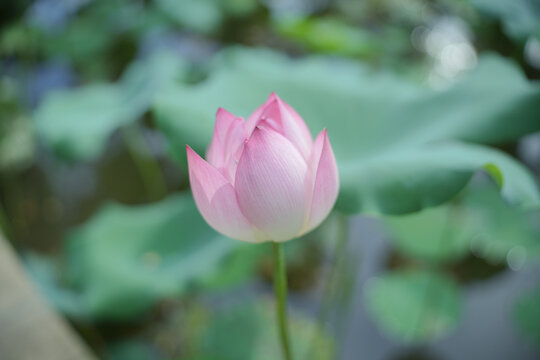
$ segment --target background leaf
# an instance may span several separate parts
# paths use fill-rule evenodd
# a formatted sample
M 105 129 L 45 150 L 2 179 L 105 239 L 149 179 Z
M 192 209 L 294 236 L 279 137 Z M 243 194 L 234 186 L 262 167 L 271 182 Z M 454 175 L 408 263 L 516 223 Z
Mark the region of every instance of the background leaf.
M 402 214 L 441 204 L 449 200 L 464 188 L 474 174 L 480 170 L 485 170 L 499 182 L 502 195 L 510 202 L 534 208 L 540 204 L 540 198 L 535 180 L 525 167 L 508 155 L 488 147 L 458 143 L 441 143 L 401 149 L 397 148 L 370 159 L 346 162 L 342 167 L 342 176 L 341 181 L 343 188 L 338 199 L 337 206 L 351 212 L 359 209 L 375 213 Z
M 540 3 L 536 0 L 473 0 L 472 4 L 482 12 L 489 16 L 497 18 L 501 20 L 503 28 L 507 35 L 519 41 L 525 41 L 531 35 L 540 41 Z
M 460 259 L 468 253 L 473 233 L 466 225 L 464 220 L 459 218 L 467 215 L 457 210 L 453 205 L 448 205 L 423 210 L 417 213 L 401 216 L 385 217 L 384 224 L 390 234 L 390 238 L 400 252 L 410 257 L 433 261 L 446 261 Z
M 147 309 L 159 299 L 178 295 L 187 291 L 190 286 L 198 283 L 218 272 L 227 272 L 227 268 L 220 268 L 221 263 L 239 247 L 248 245 L 225 238 L 210 228 L 200 216 L 191 197 L 186 195 L 175 195 L 155 204 L 135 207 L 131 207 L 115 204 L 110 204 L 101 209 L 92 219 L 72 232 L 68 239 L 69 261 L 68 273 L 72 275 L 72 283 L 83 295 L 89 312 L 92 316 L 126 318 Z
M 179 24 L 189 29 L 204 33 L 208 33 L 216 30 L 223 20 L 223 16 L 218 5 L 218 2 L 214 0 L 185 0 L 181 2 L 173 0 L 156 0 L 157 4 L 162 11 L 169 16 Z
M 519 328 L 536 346 L 540 348 L 540 289 L 534 290 L 521 296 L 516 303 L 513 312 L 514 318 Z
M 492 150 L 470 145 L 440 143 L 450 139 L 489 143 L 508 141 L 540 128 L 535 114 L 540 110 L 540 85 L 527 82 L 513 66 L 500 58 L 489 56 L 482 59 L 478 67 L 453 87 L 444 91 L 433 91 L 411 84 L 391 74 L 371 74 L 367 68 L 347 62 L 332 63 L 323 58 L 310 58 L 294 61 L 274 52 L 238 49 L 223 53 L 215 63 L 215 69 L 209 79 L 196 86 L 181 86 L 157 97 L 154 109 L 158 124 L 167 138 L 174 156 L 185 164 L 184 144 L 189 143 L 201 154 L 209 143 L 216 109 L 221 105 L 238 115 L 247 116 L 274 90 L 301 114 L 314 134 L 326 126 L 337 157 L 341 180 L 341 191 L 337 206 L 349 212 L 367 212 L 401 214 L 440 204 L 448 200 L 464 187 L 474 172 L 485 167 L 498 178 L 504 177 L 502 192 L 512 201 L 537 206 L 540 198 L 534 181 L 526 169 L 509 157 Z
M 361 28 L 350 26 L 336 19 L 312 18 L 289 18 L 281 19 L 279 18 L 274 20 L 274 26 L 280 34 L 304 45 L 316 51 L 351 56 L 370 58 L 380 55 L 383 50 L 382 43 L 375 37 Z
M 258 4 L 257 0 L 184 0 L 180 1 L 172 0 L 155 0 L 156 4 L 160 8 L 162 12 L 168 16 L 178 24 L 187 29 L 206 34 L 218 31 L 221 27 L 226 19 L 226 15 L 237 16 L 245 16 L 255 10 Z
M 439 338 L 449 333 L 456 327 L 461 315 L 462 307 L 459 289 L 452 279 L 444 274 L 431 270 L 408 270 L 399 272 L 391 272 L 374 279 L 366 285 L 365 292 L 367 307 L 376 323 L 384 332 L 393 337 L 404 342 L 423 342 Z
M 462 258 L 471 251 L 477 256 L 485 259 L 490 263 L 507 264 L 515 271 L 527 264 L 533 264 L 540 259 L 540 230 L 536 224 L 540 214 L 536 211 L 527 211 L 520 207 L 510 205 L 502 199 L 494 185 L 481 182 L 469 187 L 451 203 L 403 216 L 385 216 L 384 224 L 390 234 L 390 238 L 400 252 L 409 257 L 433 262 L 454 261 Z
M 0 113 L 0 171 L 19 169 L 29 166 L 34 160 L 35 143 L 36 141 L 31 122 L 25 110 L 22 109 L 17 94 L 20 90 L 17 85 L 7 80 L 0 77 L 0 107 L 2 110 Z
M 166 88 L 172 83 L 181 79 L 183 73 L 186 69 L 185 63 L 174 54 L 158 52 L 147 58 L 134 63 L 127 69 L 119 83 L 112 83 L 92 84 L 75 89 L 69 89 L 53 92 L 41 103 L 34 116 L 38 133 L 45 142 L 60 156 L 72 160 L 86 160 L 94 158 L 100 155 L 108 138 L 115 129 L 137 120 L 147 111 L 155 93 Z
M 108 84 L 96 84 L 73 90 L 59 91 L 49 95 L 41 105 L 36 115 L 37 130 L 44 141 L 52 145 L 56 153 L 60 156 L 73 159 L 94 157 L 98 155 L 103 148 L 108 135 L 119 126 L 134 120 L 132 115 L 124 103 L 120 89 L 114 85 Z
M 540 259 L 540 234 L 539 221 L 540 213 L 536 211 L 532 212 L 511 206 L 501 199 L 493 188 L 485 187 L 471 192 L 466 198 L 465 203 L 467 216 L 466 221 L 472 225 L 476 233 L 472 239 L 471 246 L 472 251 L 493 263 L 507 263 L 514 270 L 518 270 L 524 265 L 537 263 Z

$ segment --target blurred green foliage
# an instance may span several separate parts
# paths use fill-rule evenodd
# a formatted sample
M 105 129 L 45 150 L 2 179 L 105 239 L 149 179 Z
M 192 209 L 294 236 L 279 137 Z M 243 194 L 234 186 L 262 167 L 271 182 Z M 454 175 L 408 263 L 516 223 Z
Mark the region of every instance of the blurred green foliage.
M 103 80 L 115 77 L 132 58 L 136 50 L 138 38 L 151 29 L 165 25 L 163 16 L 152 7 L 143 7 L 142 3 L 133 1 L 112 0 L 104 1 L 75 2 L 72 6 L 75 10 L 79 10 L 77 16 L 66 19 L 65 23 L 59 18 L 59 24 L 49 26 L 38 21 L 29 21 L 24 18 L 19 22 L 10 23 L 0 36 L 0 53 L 7 55 L 16 55 L 27 61 L 35 61 L 41 59 L 62 58 L 69 59 L 85 79 L 90 80 L 98 79 Z M 41 16 L 45 18 L 48 5 L 40 9 Z M 58 4 L 58 8 L 66 7 L 62 11 L 69 11 L 69 4 Z M 57 9 L 50 9 L 50 15 L 54 16 Z
M 220 106 L 246 118 L 273 90 L 295 107 L 308 124 L 313 135 L 327 127 L 338 161 L 342 186 L 336 209 L 345 213 L 378 214 L 394 249 L 380 276 L 370 280 L 364 292 L 365 307 L 380 330 L 399 343 L 425 344 L 451 334 L 461 320 L 464 273 L 471 258 L 490 274 L 505 265 L 514 270 L 537 264 L 540 257 L 538 214 L 540 199 L 536 178 L 515 156 L 514 145 L 524 136 L 540 130 L 540 90 L 538 65 L 524 55 L 540 38 L 540 6 L 536 0 L 395 0 L 357 1 L 157 0 L 149 1 L 97 0 L 76 2 L 62 9 L 41 8 L 32 1 L 12 1 L 0 6 L 0 225 L 5 229 L 28 226 L 27 232 L 42 239 L 31 218 L 54 218 L 43 204 L 51 199 L 60 203 L 66 219 L 55 223 L 65 235 L 51 255 L 26 254 L 26 265 L 53 304 L 77 321 L 90 341 L 95 335 L 87 324 L 139 324 L 145 331 L 118 335 L 108 328 L 103 342 L 92 343 L 98 352 L 114 360 L 172 358 L 191 360 L 276 359 L 279 355 L 272 304 L 258 292 L 232 306 L 212 302 L 222 292 L 233 292 L 248 280 L 270 281 L 271 265 L 264 245 L 255 246 L 234 242 L 217 234 L 202 220 L 186 188 L 185 143 L 203 154 L 211 137 L 215 111 Z M 323 229 L 287 246 L 290 288 L 297 292 L 309 290 L 325 282 L 321 314 L 332 306 L 346 313 L 355 289 L 357 254 L 347 253 L 346 220 L 337 225 L 331 218 Z M 128 151 L 147 189 L 149 205 L 102 203 L 98 189 L 82 184 L 75 194 L 61 177 L 85 169 L 83 176 L 91 185 L 95 169 L 121 151 Z M 339 342 L 323 329 L 327 317 L 317 313 L 319 323 L 292 308 L 292 332 L 296 358 L 333 359 Z M 514 310 L 516 324 L 529 339 L 538 344 L 538 293 L 534 292 L 519 298 Z M 72 80 L 58 83 L 42 78 L 42 65 L 62 63 Z M 121 184 L 135 181 L 115 165 L 108 175 Z M 36 199 L 36 182 L 46 182 L 50 192 Z M 181 171 L 172 172 L 164 154 L 165 146 Z M 322 279 L 328 254 L 332 256 L 329 280 Z M 490 184 L 472 179 L 480 171 L 491 176 Z M 178 298 L 171 313 L 164 310 L 172 298 Z M 14 230 L 12 242 L 26 250 Z M 138 203 L 143 197 L 138 194 L 125 202 Z M 165 319 L 149 321 L 163 310 Z M 124 150 L 117 149 L 118 141 L 127 143 Z
M 25 168 L 30 165 L 34 157 L 35 141 L 33 127 L 28 113 L 22 107 L 19 101 L 17 94 L 20 90 L 14 82 L 0 76 L 0 170 L 12 170 Z
M 453 279 L 470 277 L 474 279 L 474 274 L 461 274 L 459 268 L 466 264 L 467 259 L 478 257 L 489 264 L 507 266 L 516 271 L 528 266 L 537 266 L 540 262 L 540 229 L 537 225 L 539 213 L 510 205 L 501 198 L 495 186 L 484 181 L 476 181 L 450 203 L 405 216 L 386 216 L 384 222 L 389 237 L 396 249 L 404 258 L 399 259 L 395 270 L 368 284 L 365 294 L 373 320 L 382 330 L 407 343 L 421 343 L 434 340 L 454 328 L 459 318 L 457 309 L 460 305 L 457 294 L 465 289 Z M 537 304 L 532 305 L 534 300 L 523 300 L 515 311 L 520 327 L 534 339 L 534 318 Z M 410 273 L 417 274 L 409 276 L 417 280 L 411 280 L 403 274 Z M 426 280 L 429 276 L 440 277 L 432 280 Z M 436 315 L 429 315 L 432 310 Z M 442 317 L 439 323 L 438 316 Z
M 55 151 L 58 155 L 71 160 L 86 160 L 98 157 L 103 152 L 107 140 L 113 131 L 131 122 L 137 121 L 149 108 L 156 93 L 176 82 L 182 80 L 187 65 L 178 57 L 166 52 L 158 52 L 147 58 L 133 63 L 125 72 L 118 83 L 108 84 L 92 84 L 72 90 L 62 90 L 51 94 L 42 102 L 35 115 L 35 121 L 38 133 Z
M 390 233 L 390 237 L 398 249 L 406 255 L 414 258 L 436 262 L 455 261 L 461 259 L 471 251 L 492 262 L 499 263 L 513 262 L 511 266 L 519 268 L 528 263 L 538 263 L 540 256 L 540 229 L 536 224 L 539 214 L 510 205 L 501 198 L 494 186 L 477 186 L 468 189 L 452 202 L 443 206 L 427 209 L 420 212 L 404 216 L 386 217 L 385 224 Z
M 391 217 L 385 218 L 385 224 L 397 249 L 407 256 L 435 262 L 439 262 L 459 259 L 466 255 L 468 252 L 472 235 L 470 229 L 468 229 L 463 218 L 466 218 L 468 214 L 464 213 L 450 205 L 426 209 L 420 212 L 408 215 Z
M 444 274 L 431 270 L 408 270 L 387 273 L 378 278 L 372 279 L 366 286 L 367 290 L 365 294 L 367 305 L 383 331 L 405 342 L 425 342 L 449 333 L 456 327 L 460 319 L 462 311 L 461 294 L 457 285 L 453 280 Z
M 397 29 L 387 28 L 384 35 L 377 37 L 366 31 L 361 28 L 351 26 L 336 18 L 293 18 L 289 19 L 277 19 L 274 21 L 276 29 L 279 33 L 288 38 L 296 41 L 315 51 L 328 54 L 334 54 L 369 59 L 381 57 L 382 53 L 386 56 L 395 56 L 399 55 L 409 48 L 406 40 L 409 36 L 407 32 Z
M 519 329 L 538 347 L 540 347 L 540 289 L 536 289 L 525 294 L 520 297 L 514 306 L 513 314 Z
M 471 244 L 471 250 L 492 262 L 508 262 L 512 268 L 518 269 L 527 264 L 538 264 L 540 260 L 540 229 L 538 225 L 539 211 L 533 212 L 510 206 L 501 199 L 492 188 L 486 188 L 472 192 L 465 205 L 469 223 L 476 228 L 476 233 Z
M 535 0 L 516 0 L 512 1 L 500 0 L 472 0 L 472 3 L 481 11 L 492 17 L 497 18 L 502 22 L 504 31 L 511 37 L 518 41 L 522 42 L 526 40 L 530 37 L 534 37 L 540 41 L 540 3 Z
M 186 0 L 181 2 L 173 0 L 155 0 L 159 9 L 160 9 L 172 19 L 180 25 L 190 30 L 203 33 L 210 33 L 218 31 L 229 16 L 235 17 L 248 15 L 256 9 L 258 5 L 258 0 Z

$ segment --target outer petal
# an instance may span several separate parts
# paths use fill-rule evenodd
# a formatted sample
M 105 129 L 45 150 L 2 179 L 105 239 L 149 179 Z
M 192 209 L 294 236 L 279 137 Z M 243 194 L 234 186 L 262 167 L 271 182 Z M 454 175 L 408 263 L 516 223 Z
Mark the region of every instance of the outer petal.
M 252 226 L 242 213 L 238 205 L 234 188 L 228 180 L 216 169 L 205 161 L 188 146 L 186 146 L 188 162 L 190 183 L 193 195 L 197 206 L 200 212 L 209 225 L 217 231 L 229 237 L 240 240 L 251 242 L 256 242 L 252 229 Z
M 274 92 L 272 92 L 264 104 L 259 107 L 248 117 L 247 124 L 247 128 L 248 134 L 251 134 L 255 128 L 259 119 L 260 119 L 262 114 L 267 106 L 278 97 L 277 96 Z
M 302 228 L 309 199 L 306 186 L 307 164 L 296 148 L 284 137 L 278 133 L 267 128 L 257 127 L 244 147 L 236 173 L 235 187 L 240 208 L 250 222 L 263 234 L 270 240 L 277 241 L 289 240 L 297 236 Z
M 217 112 L 213 138 L 206 155 L 207 161 L 216 168 L 231 181 L 233 181 L 237 163 L 241 148 L 246 137 L 246 133 L 245 124 L 242 118 L 238 117 L 220 107 Z
M 313 190 L 309 218 L 307 226 L 304 232 L 308 232 L 318 226 L 328 215 L 332 209 L 338 195 L 339 189 L 339 179 L 337 166 L 334 154 L 325 128 L 317 137 L 314 144 L 309 166 L 311 171 L 313 171 Z
M 248 133 L 263 121 L 274 130 L 280 133 L 291 141 L 297 148 L 306 160 L 308 160 L 311 152 L 311 148 L 313 143 L 311 135 L 307 126 L 303 120 L 293 108 L 282 100 L 274 93 L 272 93 L 266 103 L 252 114 L 248 120 Z
M 235 120 L 235 116 L 224 109 L 219 108 L 216 114 L 216 119 L 214 129 L 213 137 L 211 142 L 207 150 L 206 154 L 206 158 L 208 162 L 216 167 L 221 167 L 224 162 L 224 152 L 223 145 L 229 128 L 234 121 Z

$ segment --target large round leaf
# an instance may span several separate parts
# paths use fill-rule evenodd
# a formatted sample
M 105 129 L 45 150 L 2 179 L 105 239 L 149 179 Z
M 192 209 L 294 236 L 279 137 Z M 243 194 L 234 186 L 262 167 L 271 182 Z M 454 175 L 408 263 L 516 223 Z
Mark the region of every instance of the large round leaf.
M 184 195 L 170 197 L 156 204 L 132 207 L 115 204 L 110 204 L 101 209 L 92 219 L 72 232 L 68 238 L 69 262 L 68 273 L 72 275 L 72 284 L 81 291 L 88 314 L 99 317 L 128 317 L 145 310 L 157 300 L 164 297 L 179 295 L 189 289 L 190 284 L 205 282 L 207 278 L 215 276 L 216 272 L 224 272 L 228 270 L 219 266 L 223 260 L 243 246 L 250 246 L 223 237 L 210 228 L 200 216 L 191 197 Z
M 468 182 L 475 172 L 483 170 L 493 176 L 500 186 L 502 195 L 510 202 L 528 207 L 539 206 L 540 198 L 535 180 L 524 166 L 502 152 L 484 146 L 452 142 L 448 143 L 428 144 L 421 146 L 399 148 L 362 160 L 343 162 L 341 169 L 341 191 L 337 206 L 347 211 L 352 212 L 360 210 L 377 213 L 402 214 L 441 204 L 455 196 Z
M 419 270 L 410 270 L 406 271 L 388 273 L 379 278 L 372 279 L 367 285 L 365 294 L 367 307 L 378 326 L 389 336 L 405 342 L 423 342 L 444 336 L 455 328 L 461 316 L 461 302 L 459 289 L 452 279 L 441 273 L 435 271 Z
M 102 149 L 109 134 L 119 126 L 133 120 L 133 116 L 124 103 L 120 88 L 111 84 L 94 84 L 75 90 L 62 90 L 50 94 L 39 107 L 36 114 L 36 122 L 38 133 L 48 144 L 52 145 L 56 153 L 67 158 L 82 158 L 96 156 Z
M 41 137 L 59 156 L 70 159 L 91 159 L 100 155 L 108 138 L 114 130 L 130 122 L 135 121 L 148 110 L 151 101 L 156 92 L 165 88 L 179 78 L 185 69 L 183 60 L 174 55 L 169 53 L 158 52 L 145 59 L 137 61 L 130 65 L 119 82 L 113 83 L 91 84 L 80 88 L 59 90 L 48 95 L 39 106 L 34 115 L 37 131 Z
M 393 242 L 400 251 L 406 255 L 416 258 L 432 261 L 446 261 L 459 259 L 467 254 L 470 246 L 470 242 L 474 234 L 471 228 L 466 224 L 464 219 L 468 214 L 461 209 L 451 205 L 435 207 L 436 208 L 425 209 L 421 212 L 400 216 L 385 217 L 384 222 Z
M 536 185 L 527 170 L 512 159 L 495 150 L 479 146 L 444 142 L 448 140 L 463 140 L 488 143 L 510 140 L 540 128 L 536 113 L 540 110 L 540 85 L 529 83 L 515 67 L 498 57 L 488 56 L 480 60 L 479 66 L 454 87 L 444 91 L 429 90 L 406 82 L 391 74 L 371 74 L 368 69 L 357 64 L 341 61 L 331 62 L 323 58 L 308 58 L 294 61 L 274 52 L 237 49 L 224 53 L 215 63 L 214 70 L 209 79 L 196 86 L 180 86 L 158 96 L 154 108 L 158 123 L 169 142 L 173 153 L 178 159 L 185 162 L 185 146 L 186 142 L 202 153 L 210 141 L 216 108 L 223 107 L 241 116 L 248 116 L 273 90 L 296 108 L 306 121 L 314 134 L 327 127 L 340 169 L 341 191 L 337 206 L 349 212 L 367 211 L 379 213 L 400 214 L 443 203 L 460 191 L 477 170 L 485 168 L 501 182 L 503 194 L 513 201 L 538 205 L 540 201 Z
M 448 204 L 424 210 L 420 212 L 403 216 L 385 216 L 384 222 L 391 239 L 399 251 L 408 256 L 429 261 L 447 261 L 460 259 L 471 250 L 478 256 L 486 259 L 491 263 L 507 263 L 513 269 L 518 269 L 526 264 L 538 262 L 540 255 L 540 230 L 536 224 L 539 213 L 526 211 L 519 207 L 511 206 L 502 199 L 493 185 L 481 183 L 470 187 L 460 195 L 458 200 Z
M 490 262 L 501 263 L 507 262 L 511 269 L 517 270 L 525 265 L 538 263 L 540 258 L 540 232 L 539 221 L 540 213 L 527 211 L 523 209 L 511 206 L 498 196 L 493 188 L 485 188 L 470 192 L 466 198 L 464 204 L 467 216 L 466 220 L 475 231 L 471 244 L 471 249 L 478 255 L 485 258 Z

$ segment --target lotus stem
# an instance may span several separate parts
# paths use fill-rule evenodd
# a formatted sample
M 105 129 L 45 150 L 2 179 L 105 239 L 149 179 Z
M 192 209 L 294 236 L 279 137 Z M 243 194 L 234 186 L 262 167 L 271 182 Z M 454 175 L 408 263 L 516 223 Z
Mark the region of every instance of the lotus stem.
M 274 273 L 273 275 L 274 289 L 276 300 L 276 309 L 279 332 L 284 358 L 286 360 L 292 360 L 292 359 L 288 329 L 287 314 L 287 289 L 286 266 L 282 243 L 272 242 L 274 263 Z

